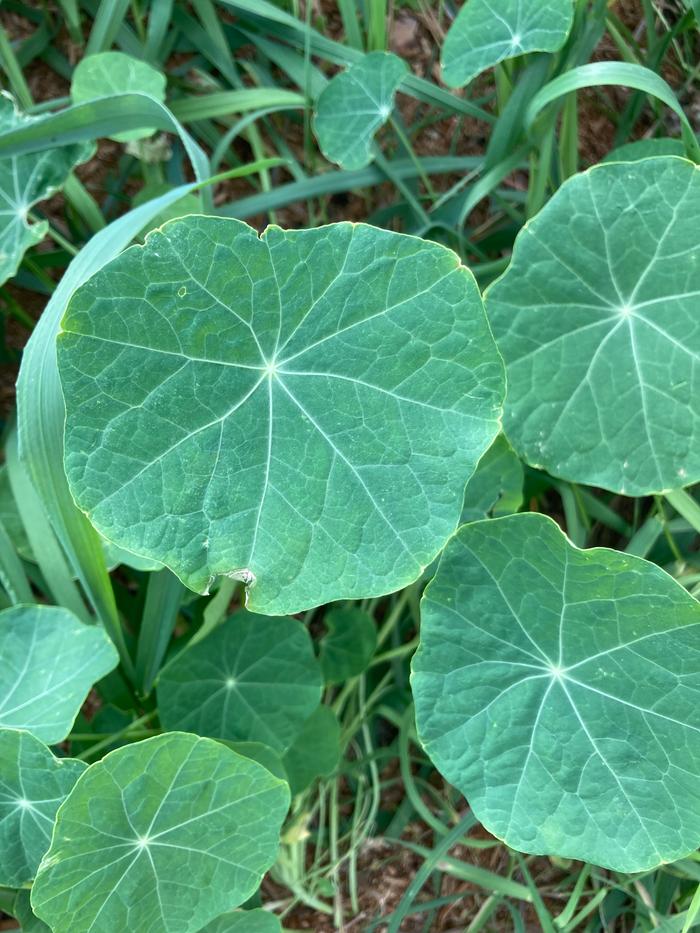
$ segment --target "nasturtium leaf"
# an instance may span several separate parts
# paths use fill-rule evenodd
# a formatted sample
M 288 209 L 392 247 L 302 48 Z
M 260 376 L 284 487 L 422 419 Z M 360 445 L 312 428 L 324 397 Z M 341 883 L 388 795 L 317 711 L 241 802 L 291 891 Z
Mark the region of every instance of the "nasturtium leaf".
M 375 134 L 388 121 L 394 106 L 395 93 L 409 71 L 405 62 L 390 52 L 371 52 L 332 79 L 319 95 L 313 121 L 313 128 L 320 147 L 325 157 L 349 170 L 359 169 L 369 164 L 372 158 L 372 146 Z
M 292 794 L 296 795 L 304 790 L 318 777 L 328 776 L 336 767 L 340 758 L 340 726 L 336 715 L 330 707 L 321 704 L 309 718 L 293 744 L 286 752 L 282 760 Z
M 321 699 L 322 677 L 309 634 L 302 622 L 289 618 L 266 618 L 240 610 L 204 639 L 181 652 L 163 671 L 157 683 L 157 693 L 160 716 L 165 728 L 183 730 L 220 739 L 261 742 L 279 751 L 289 746 Z
M 44 744 L 28 732 L 2 728 L 0 732 L 0 886 L 18 887 L 29 882 L 34 878 L 41 859 L 49 847 L 56 813 L 60 805 L 86 767 L 85 763 L 72 759 L 57 759 Z
M 555 476 L 635 496 L 665 491 L 700 480 L 700 214 L 700 173 L 690 161 L 672 157 L 600 165 L 567 181 L 517 237 L 510 267 L 487 292 L 487 311 L 507 368 L 509 390 L 503 428 L 516 450 L 531 464 Z
M 685 157 L 685 145 L 681 139 L 669 137 L 654 138 L 637 140 L 622 145 L 609 152 L 602 161 L 606 163 L 611 162 L 632 162 L 652 157 L 671 156 Z
M 82 624 L 70 611 L 59 607 L 26 605 L 13 607 L 0 612 L 0 727 L 27 730 L 48 744 L 55 744 L 65 739 L 91 686 L 118 665 L 118 653 L 101 627 Z
M 224 742 L 234 751 L 238 754 L 251 759 L 257 762 L 267 769 L 270 773 L 282 780 L 287 781 L 287 776 L 280 755 L 282 754 L 275 750 L 268 745 L 255 741 L 249 741 L 233 742 L 229 740 L 219 740 Z
M 44 221 L 28 224 L 29 211 L 36 203 L 47 198 L 59 189 L 74 166 L 88 158 L 93 149 L 91 145 L 77 144 L 6 158 L 0 160 L 0 285 L 15 275 L 24 254 L 29 248 L 42 240 L 48 229 L 48 223 Z M 33 122 L 34 118 L 21 114 L 10 97 L 0 92 L 0 134 Z
M 204 928 L 200 933 L 283 933 L 281 924 L 277 916 L 264 909 L 256 909 L 252 910 L 239 910 L 231 912 L 213 921 Z
M 481 520 L 490 516 L 497 517 L 519 511 L 523 501 L 524 470 L 521 462 L 504 436 L 499 435 L 479 463 L 475 472 L 465 488 L 464 504 L 461 521 L 464 523 Z
M 360 224 L 341 223 L 305 231 L 269 227 L 261 237 L 239 220 L 194 216 L 166 224 L 99 271 L 72 297 L 58 341 L 59 365 L 67 409 L 65 466 L 74 498 L 103 535 L 134 552 L 164 562 L 192 589 L 205 593 L 218 573 L 248 582 L 248 606 L 255 611 L 282 615 L 343 598 L 359 598 L 391 592 L 415 580 L 443 546 L 459 520 L 464 486 L 498 429 L 504 387 L 502 365 L 486 321 L 476 283 L 454 253 L 440 245 Z
M 195 933 L 216 917 L 248 900 L 276 856 L 281 825 L 289 804 L 289 788 L 257 764 L 213 740 L 180 733 L 169 733 L 113 751 L 83 774 L 59 811 L 50 849 L 41 863 L 31 897 L 33 911 L 57 933 L 113 933 L 124 929 L 152 933 Z
M 528 513 L 463 526 L 445 549 L 437 572 L 422 600 L 421 646 L 414 659 L 412 682 L 419 736 L 435 765 L 467 798 L 476 815 L 491 832 L 516 849 L 584 860 L 620 871 L 635 872 L 683 857 L 700 844 L 700 605 L 676 581 L 653 563 L 608 549 L 578 550 L 547 516 Z
M 160 102 L 165 101 L 166 81 L 165 75 L 144 62 L 118 51 L 104 51 L 82 58 L 74 70 L 71 85 L 71 97 L 74 105 L 115 94 L 134 92 L 147 94 Z M 117 133 L 110 138 L 120 142 L 126 142 L 149 136 L 155 132 L 154 127 Z
M 358 608 L 343 609 L 338 607 L 326 613 L 323 621 L 328 630 L 320 643 L 320 661 L 326 684 L 339 683 L 349 678 L 360 674 L 366 669 L 372 658 L 376 647 L 377 639 L 376 625 L 371 615 Z
M 452 87 L 464 86 L 483 71 L 506 59 L 536 51 L 555 52 L 564 45 L 573 21 L 573 0 L 467 0 L 448 32 L 442 50 L 442 73 L 444 81 Z

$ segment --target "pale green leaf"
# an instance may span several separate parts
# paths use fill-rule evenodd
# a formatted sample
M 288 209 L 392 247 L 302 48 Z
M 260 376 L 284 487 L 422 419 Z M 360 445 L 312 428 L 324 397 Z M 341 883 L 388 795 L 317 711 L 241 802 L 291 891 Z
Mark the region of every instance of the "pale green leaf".
M 607 163 L 568 180 L 518 236 L 509 268 L 487 292 L 487 313 L 508 370 L 508 392 L 504 428 L 513 446 L 527 462 L 560 478 L 638 496 L 684 486 L 700 480 L 700 395 L 696 390 L 700 369 L 700 172 L 691 162 L 670 156 L 629 163 Z
M 327 158 L 348 170 L 361 169 L 372 161 L 372 146 L 375 134 L 388 121 L 394 106 L 395 94 L 409 69 L 403 60 L 389 52 L 372 52 L 336 76 L 328 83 L 319 96 L 313 122 L 314 131 L 322 151 Z
M 286 773 L 279 753 L 266 744 L 255 741 L 249 741 L 233 742 L 226 740 L 220 740 L 225 742 L 232 750 L 243 756 L 251 759 L 257 762 L 267 769 L 270 773 L 282 780 L 287 781 Z
M 203 735 L 235 741 L 260 741 L 277 750 L 285 749 L 296 736 L 306 720 L 320 702 L 322 679 L 309 634 L 301 622 L 288 618 L 267 618 L 241 610 L 202 640 L 180 653 L 162 672 L 157 684 L 157 695 L 161 719 L 166 729 L 181 729 Z
M 247 581 L 249 608 L 273 614 L 291 613 L 337 599 L 368 597 L 393 591 L 417 579 L 454 530 L 460 513 L 464 485 L 497 431 L 503 388 L 503 368 L 487 325 L 474 279 L 452 252 L 437 244 L 359 224 L 338 224 L 298 231 L 269 227 L 262 237 L 239 220 L 194 216 L 167 224 L 98 272 L 72 297 L 59 340 L 59 364 L 67 408 L 66 469 L 74 498 L 104 536 L 135 553 L 162 561 L 193 589 L 205 593 L 218 573 Z
M 340 760 L 340 725 L 334 711 L 326 705 L 321 705 L 309 718 L 293 744 L 286 752 L 282 760 L 292 794 L 296 795 L 306 789 L 315 778 L 331 775 Z
M 504 436 L 500 434 L 480 461 L 476 470 L 466 487 L 461 521 L 465 523 L 482 519 L 492 516 L 497 517 L 518 511 L 522 504 L 523 494 L 524 473 L 522 463 Z
M 71 97 L 74 105 L 115 94 L 134 92 L 148 95 L 161 103 L 165 100 L 166 80 L 164 75 L 146 63 L 119 51 L 104 51 L 82 58 L 74 70 L 71 85 Z M 143 138 L 155 132 L 155 128 L 144 128 L 116 133 L 111 138 L 122 143 Z
M 0 158 L 0 285 L 15 275 L 24 254 L 29 248 L 42 240 L 49 227 L 45 220 L 30 225 L 28 218 L 30 210 L 36 203 L 49 197 L 62 185 L 73 167 L 87 158 L 92 150 L 89 145 L 77 144 L 34 153 Z M 36 121 L 20 113 L 9 95 L 0 92 L 0 134 Z
M 259 765 L 232 752 L 220 743 L 181 733 L 169 733 L 116 750 L 85 771 L 59 812 L 50 850 L 43 859 L 32 892 L 32 909 L 57 933 L 112 933 L 129 930 L 150 933 L 194 933 L 224 912 L 240 905 L 252 895 L 275 857 L 279 841 L 279 831 L 289 804 L 289 788 Z
M 200 933 L 282 933 L 282 927 L 278 918 L 269 911 L 260 909 L 246 911 L 242 910 L 234 911 L 218 918 L 203 929 Z
M 56 759 L 43 743 L 27 732 L 0 728 L 0 885 L 14 887 L 28 883 L 34 878 L 41 859 L 49 847 L 57 809 L 87 765 L 75 759 Z
M 0 727 L 28 730 L 47 744 L 55 744 L 66 738 L 91 686 L 118 665 L 118 653 L 101 627 L 82 623 L 65 608 L 46 606 L 17 606 L 0 612 Z
M 343 609 L 338 607 L 326 613 L 323 620 L 328 631 L 321 641 L 319 656 L 326 684 L 339 683 L 351 677 L 361 674 L 368 666 L 373 656 L 377 641 L 376 625 L 371 615 L 358 608 Z
M 573 21 L 573 0 L 467 0 L 448 32 L 442 49 L 442 70 L 444 82 L 453 87 L 462 87 L 483 71 L 506 59 L 536 51 L 554 52 L 561 48 L 567 37 Z
M 422 603 L 421 646 L 414 659 L 412 681 L 419 737 L 437 767 L 462 792 L 485 827 L 515 849 L 583 860 L 624 872 L 636 872 L 680 858 L 700 845 L 700 604 L 654 563 L 607 549 L 580 550 L 572 546 L 554 522 L 543 515 L 528 513 L 463 526 L 447 547 Z

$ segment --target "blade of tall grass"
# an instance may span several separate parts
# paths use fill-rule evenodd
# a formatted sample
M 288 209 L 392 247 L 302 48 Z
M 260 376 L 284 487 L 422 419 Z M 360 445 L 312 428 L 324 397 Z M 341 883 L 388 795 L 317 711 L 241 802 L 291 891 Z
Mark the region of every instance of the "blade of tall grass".
M 11 604 L 30 603 L 34 601 L 30 584 L 21 561 L 7 532 L 4 525 L 0 519 L 0 584 L 9 598 Z
M 306 106 L 305 98 L 298 93 L 284 89 L 272 88 L 249 88 L 238 90 L 217 92 L 205 95 L 182 98 L 171 102 L 172 113 L 182 123 L 243 113 L 264 108 L 287 108 L 296 107 L 302 109 Z
M 130 0 L 101 0 L 97 9 L 85 51 L 86 56 L 107 50 L 111 47 L 123 21 L 128 12 Z
M 659 99 L 669 107 L 679 118 L 683 137 L 689 157 L 700 163 L 700 145 L 685 112 L 668 83 L 654 72 L 644 67 L 632 64 L 617 62 L 597 62 L 591 64 L 579 66 L 551 81 L 535 95 L 527 110 L 526 125 L 530 128 L 542 110 L 550 103 L 562 96 L 576 90 L 595 86 L 618 85 L 634 88 Z
M 144 697 L 149 695 L 166 653 L 177 619 L 185 588 L 181 582 L 168 568 L 149 574 L 145 602 L 137 644 L 135 664 L 135 678 L 137 688 Z
M 316 176 L 278 186 L 269 192 L 249 196 L 218 208 L 217 213 L 244 219 L 300 201 L 346 191 L 352 191 L 386 182 L 386 176 L 377 166 L 371 165 L 363 169 L 350 171 L 345 170 L 329 171 Z M 481 158 L 472 156 L 444 157 L 423 157 L 422 162 L 423 170 L 429 174 L 440 174 L 471 170 L 481 164 Z M 414 163 L 408 159 L 392 161 L 392 169 L 395 175 L 401 179 L 416 178 L 419 173 Z
M 329 39 L 312 29 L 307 31 L 305 25 L 265 0 L 219 0 L 223 5 L 231 7 L 252 23 L 263 23 L 267 35 L 275 35 L 286 40 L 289 44 L 303 51 L 308 42 L 313 54 L 339 65 L 347 65 L 359 61 L 363 54 L 355 49 Z M 482 108 L 441 88 L 429 81 L 410 74 L 402 83 L 401 90 L 434 106 L 443 108 L 453 113 L 464 113 L 490 124 L 495 122 L 497 117 Z
M 13 428 L 6 441 L 5 450 L 8 473 L 14 499 L 34 556 L 55 602 L 73 612 L 78 618 L 87 623 L 93 621 L 84 603 L 60 545 L 50 525 L 46 511 L 23 465 L 19 459 L 16 428 Z
M 121 627 L 99 537 L 85 516 L 76 508 L 68 487 L 63 466 L 63 431 L 65 411 L 56 360 L 56 337 L 67 302 L 75 289 L 120 252 L 158 214 L 194 188 L 185 184 L 129 212 L 95 235 L 70 264 L 47 305 L 25 349 L 17 385 L 19 452 L 45 508 L 55 532 L 93 607 L 119 651 L 125 670 L 133 676 L 133 667 Z

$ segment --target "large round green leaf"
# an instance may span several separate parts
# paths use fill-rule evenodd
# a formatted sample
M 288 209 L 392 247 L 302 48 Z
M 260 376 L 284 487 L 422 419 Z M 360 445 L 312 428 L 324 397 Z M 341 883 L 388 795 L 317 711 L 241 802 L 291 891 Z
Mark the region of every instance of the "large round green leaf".
M 216 742 L 181 733 L 171 733 L 115 750 L 85 772 L 59 811 L 50 849 L 43 860 L 32 891 L 32 909 L 57 933 L 113 933 L 126 930 L 147 933 L 194 933 L 225 911 L 242 904 L 253 893 L 276 856 L 280 828 L 289 804 L 289 788 L 259 765 Z
M 73 103 L 77 104 L 112 95 L 133 92 L 147 94 L 161 102 L 165 100 L 166 82 L 165 75 L 144 62 L 120 51 L 105 51 L 83 57 L 73 72 L 71 84 L 71 95 Z M 117 141 L 125 142 L 149 136 L 156 131 L 153 127 L 116 133 L 111 138 Z
M 92 151 L 92 145 L 76 144 L 4 159 L 0 159 L 0 286 L 15 274 L 24 254 L 29 248 L 43 239 L 48 229 L 48 222 L 42 221 L 30 225 L 28 221 L 29 212 L 36 203 L 47 198 L 61 186 L 74 166 L 87 158 Z M 4 93 L 0 93 L 0 134 L 34 122 L 32 118 L 19 113 L 12 99 Z
M 332 79 L 319 96 L 313 124 L 320 147 L 327 158 L 349 170 L 362 168 L 371 161 L 374 135 L 388 120 L 394 107 L 395 93 L 409 70 L 404 61 L 391 53 L 374 52 L 366 55 L 358 62 Z
M 447 34 L 442 51 L 442 71 L 445 82 L 454 87 L 460 87 L 468 83 L 481 72 L 503 60 L 534 51 L 556 51 L 564 44 L 573 21 L 573 0 L 482 0 L 467 0 Z
M 189 587 L 205 593 L 217 573 L 249 582 L 249 606 L 258 612 L 292 613 L 336 599 L 365 597 L 394 591 L 419 577 L 456 527 L 465 483 L 496 433 L 503 390 L 502 364 L 489 331 L 475 281 L 452 252 L 437 244 L 359 224 L 343 223 L 306 231 L 284 231 L 273 225 L 262 235 L 236 220 L 194 216 L 171 222 L 106 266 L 75 293 L 63 322 L 58 351 L 67 412 L 65 465 L 74 498 L 104 536 L 133 552 L 165 562 Z
M 493 834 L 517 849 L 580 859 L 625 872 L 640 871 L 684 856 L 700 844 L 700 604 L 658 566 L 608 549 L 580 550 L 571 545 L 553 521 L 539 514 L 523 514 L 463 526 L 447 547 L 422 603 L 421 645 L 412 665 L 418 734 L 436 766 L 466 796 L 476 815 Z
M 18 606 L 2 611 L 0 617 L 0 726 L 28 730 L 48 744 L 55 744 L 65 739 L 92 685 L 116 667 L 119 659 L 115 648 L 101 627 L 84 625 L 69 611 L 59 607 L 41 606 Z
M 268 911 L 262 909 L 234 911 L 218 918 L 203 929 L 200 933 L 282 933 L 282 927 L 278 918 Z
M 282 762 L 292 794 L 296 795 L 306 789 L 316 778 L 330 775 L 336 769 L 341 753 L 341 735 L 340 724 L 333 708 L 321 704 L 309 718 L 294 742 L 284 755 Z
M 27 732 L 0 728 L 0 886 L 17 887 L 29 882 L 34 878 L 41 859 L 49 847 L 56 813 L 60 805 L 86 767 L 85 763 L 72 759 L 57 759 L 43 743 Z
M 487 312 L 507 366 L 508 392 L 504 427 L 514 447 L 531 464 L 567 480 L 600 486 L 629 496 L 660 492 L 700 481 L 700 173 L 692 163 L 672 156 L 634 162 L 602 165 L 567 181 L 538 215 L 518 234 L 510 267 L 487 293 Z
M 228 740 L 261 742 L 280 752 L 289 746 L 321 700 L 322 677 L 309 634 L 301 622 L 288 618 L 267 618 L 240 611 L 200 642 L 186 649 L 163 670 L 156 687 L 161 719 L 165 727 Z

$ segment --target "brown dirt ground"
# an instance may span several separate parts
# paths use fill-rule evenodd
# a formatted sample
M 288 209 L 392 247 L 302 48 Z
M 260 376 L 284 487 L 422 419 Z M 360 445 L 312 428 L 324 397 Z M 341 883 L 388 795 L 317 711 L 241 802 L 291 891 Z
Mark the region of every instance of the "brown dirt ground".
M 421 858 L 388 839 L 369 839 L 359 856 L 360 912 L 344 925 L 348 933 L 359 931 L 379 914 L 391 914 L 421 863 Z M 429 12 L 420 12 L 397 4 L 389 35 L 390 48 L 408 60 L 415 73 L 439 81 L 437 52 L 446 24 Z M 448 151 L 457 133 L 456 154 L 479 154 L 487 142 L 487 129 L 480 121 L 450 117 L 424 128 L 414 144 L 419 155 L 440 155 Z M 597 161 L 613 146 L 614 126 L 601 108 L 598 93 L 583 91 L 579 97 L 581 124 L 580 154 L 585 165 Z M 441 909 L 431 930 L 435 933 L 457 933 L 475 915 L 487 896 L 483 890 L 444 874 L 440 895 L 461 894 L 461 899 Z M 328 199 L 328 220 L 364 219 L 369 211 L 390 204 L 395 194 L 388 183 L 371 191 L 371 203 L 366 195 L 352 192 Z M 123 150 L 119 144 L 102 140 L 92 161 L 78 169 L 78 176 L 98 201 L 104 197 L 106 182 Z M 68 94 L 68 83 L 42 62 L 34 62 L 27 72 L 28 85 L 37 102 Z M 505 848 L 497 845 L 489 849 L 454 848 L 450 855 L 499 873 L 505 872 L 509 857 Z M 316 933 L 334 933 L 336 928 L 328 917 L 306 907 L 298 907 L 284 920 L 289 929 L 312 930 Z M 334 0 L 314 0 L 314 13 L 323 15 L 328 36 L 342 38 L 342 23 Z M 11 412 L 16 366 L 7 366 L 0 376 L 0 417 Z M 530 868 L 538 883 L 551 888 L 564 874 L 547 859 L 535 859 Z M 0 10 L 0 21 L 12 38 L 23 38 L 33 30 L 32 24 L 17 14 Z M 302 227 L 309 221 L 305 204 L 291 205 L 278 212 L 278 222 L 287 227 Z M 217 204 L 250 193 L 250 186 L 242 179 L 221 184 L 216 192 Z M 640 0 L 618 0 L 616 10 L 630 28 L 637 29 L 640 21 Z M 41 312 L 43 301 L 38 295 L 14 288 L 13 295 L 35 320 Z M 10 318 L 7 327 L 7 345 L 19 351 L 28 337 L 25 329 Z M 60 229 L 64 229 L 63 198 L 57 194 L 47 205 L 52 221 Z M 424 824 L 413 823 L 403 837 L 409 841 L 429 844 L 430 832 Z M 56 41 L 72 63 L 78 60 L 80 52 L 62 29 Z M 595 60 L 617 59 L 615 46 L 607 36 L 596 51 Z M 290 126 L 287 143 L 303 154 L 303 126 Z M 400 95 L 401 116 L 410 124 L 419 103 Z M 522 919 L 527 931 L 541 929 L 532 909 L 522 904 Z M 266 879 L 263 893 L 272 900 L 287 897 L 288 892 Z M 508 930 L 513 922 L 506 912 L 493 917 L 489 930 Z M 423 931 L 424 918 L 416 916 L 406 919 L 401 933 Z M 609 94 L 617 110 L 623 107 L 629 94 L 621 88 Z M 237 141 L 237 154 L 244 159 L 251 154 L 246 141 Z M 458 178 L 446 176 L 435 183 L 440 190 L 448 188 Z M 289 179 L 282 170 L 272 170 L 275 185 Z M 664 75 L 672 84 L 678 83 L 679 75 L 670 67 Z M 650 124 L 640 120 L 635 135 L 642 136 Z M 0 919 L 0 930 L 13 928 L 13 921 Z M 510 183 L 522 187 L 523 179 L 513 177 Z M 554 898 L 550 906 L 556 911 L 562 904 Z M 668 14 L 673 15 L 674 4 L 668 0 Z M 262 227 L 266 218 L 252 218 Z M 33 5 L 40 7 L 45 0 L 33 0 Z

